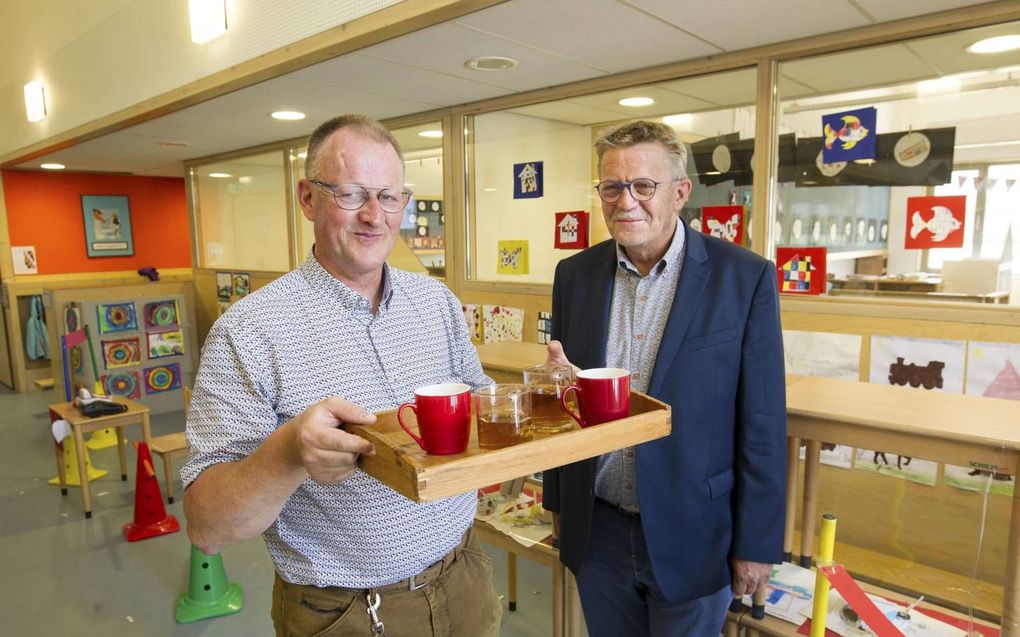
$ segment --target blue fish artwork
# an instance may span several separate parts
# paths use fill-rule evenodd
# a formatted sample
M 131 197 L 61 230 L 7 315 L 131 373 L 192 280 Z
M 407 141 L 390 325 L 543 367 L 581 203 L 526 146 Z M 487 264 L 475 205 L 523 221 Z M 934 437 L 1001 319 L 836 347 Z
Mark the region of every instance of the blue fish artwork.
M 827 164 L 865 159 L 873 159 L 877 157 L 876 146 L 877 134 L 876 130 L 877 110 L 874 106 L 850 111 L 845 111 L 822 116 L 823 138 L 822 161 Z

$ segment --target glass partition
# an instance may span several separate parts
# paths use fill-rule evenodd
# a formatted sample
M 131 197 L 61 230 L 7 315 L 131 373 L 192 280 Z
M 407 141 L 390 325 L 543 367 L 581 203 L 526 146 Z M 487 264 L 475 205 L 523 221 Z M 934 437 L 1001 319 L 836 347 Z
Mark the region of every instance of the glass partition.
M 201 267 L 213 269 L 242 269 L 285 272 L 290 269 L 290 258 L 283 152 L 274 151 L 196 166 L 191 169 L 197 205 L 197 223 L 199 243 L 199 263 Z
M 984 55 L 969 50 L 977 41 L 1018 31 L 1017 22 L 780 63 L 778 199 L 775 230 L 779 268 L 812 259 L 810 270 L 827 274 L 810 289 L 791 279 L 786 292 L 1002 303 L 1019 303 L 1013 258 L 1020 246 L 1020 49 Z M 825 256 L 806 248 L 825 248 Z
M 756 79 L 754 68 L 686 78 L 481 114 L 470 118 L 468 141 L 470 203 L 473 253 L 468 278 L 479 280 L 551 284 L 556 263 L 584 246 L 609 238 L 593 185 L 599 181 L 592 143 L 607 126 L 634 119 L 654 119 L 672 126 L 689 147 L 687 172 L 695 187 L 682 215 L 694 228 L 748 245 L 753 205 L 751 195 Z M 587 223 L 588 237 L 582 236 Z

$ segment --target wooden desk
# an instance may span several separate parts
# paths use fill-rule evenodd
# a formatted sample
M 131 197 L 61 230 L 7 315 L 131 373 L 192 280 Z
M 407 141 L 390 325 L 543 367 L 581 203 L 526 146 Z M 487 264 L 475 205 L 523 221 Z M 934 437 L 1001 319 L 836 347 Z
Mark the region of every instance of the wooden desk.
M 481 364 L 486 373 L 497 382 L 522 382 L 522 373 L 525 368 L 530 366 L 544 363 L 546 359 L 546 345 L 540 344 L 515 341 L 502 342 L 476 345 L 477 350 Z
M 819 513 L 816 509 L 821 441 L 889 452 L 967 467 L 1002 471 L 1016 475 L 1020 450 L 1020 402 L 936 392 L 917 392 L 898 387 L 826 378 L 787 376 L 788 433 L 791 438 L 789 447 L 795 454 L 801 438 L 808 441 L 806 453 L 800 555 L 802 564 L 809 562 L 814 550 L 815 522 Z M 1002 606 L 1002 636 L 1020 637 L 1020 519 L 1020 488 L 1012 499 L 1011 520 L 1007 549 Z M 794 486 L 799 462 L 794 455 L 788 466 Z M 792 519 L 790 507 L 796 505 L 794 492 L 788 498 L 788 520 Z M 792 548 L 792 525 L 787 525 L 787 545 Z
M 78 461 L 79 478 L 81 482 L 83 505 L 86 519 L 92 517 L 89 485 L 85 460 L 85 448 L 84 434 L 114 427 L 117 441 L 122 480 L 127 480 L 126 455 L 124 440 L 120 430 L 124 426 L 141 424 L 143 440 L 151 446 L 150 417 L 149 408 L 135 401 L 115 395 L 112 400 L 129 406 L 126 412 L 92 418 L 84 416 L 71 402 L 52 404 L 47 406 L 62 419 L 67 421 L 71 428 Z M 62 495 L 67 495 L 67 486 L 63 455 L 59 444 L 55 444 L 56 459 Z

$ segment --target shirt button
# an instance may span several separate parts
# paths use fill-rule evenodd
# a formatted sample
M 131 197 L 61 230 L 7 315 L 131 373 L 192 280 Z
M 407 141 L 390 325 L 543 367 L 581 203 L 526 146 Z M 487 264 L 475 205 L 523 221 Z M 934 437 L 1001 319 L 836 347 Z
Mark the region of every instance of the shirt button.
M 635 379 L 640 379 L 641 377 L 641 373 L 639 372 L 635 372 L 633 375 Z
M 640 333 L 635 336 L 636 340 L 641 341 L 643 341 L 644 337 L 644 334 L 640 334 Z
M 643 302 L 647 301 L 648 296 L 644 294 L 640 296 L 640 301 Z

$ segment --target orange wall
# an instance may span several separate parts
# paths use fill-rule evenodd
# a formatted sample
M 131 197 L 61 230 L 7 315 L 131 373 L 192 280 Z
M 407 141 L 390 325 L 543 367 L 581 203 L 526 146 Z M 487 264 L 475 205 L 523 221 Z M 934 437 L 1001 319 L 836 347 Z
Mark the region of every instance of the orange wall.
M 2 174 L 11 246 L 35 246 L 39 274 L 50 274 L 134 270 L 147 266 L 159 268 L 191 268 L 188 214 L 184 180 L 179 178 L 143 177 L 114 175 L 4 170 Z M 135 255 L 88 258 L 86 248 L 81 197 L 83 195 L 126 195 L 128 199 Z

